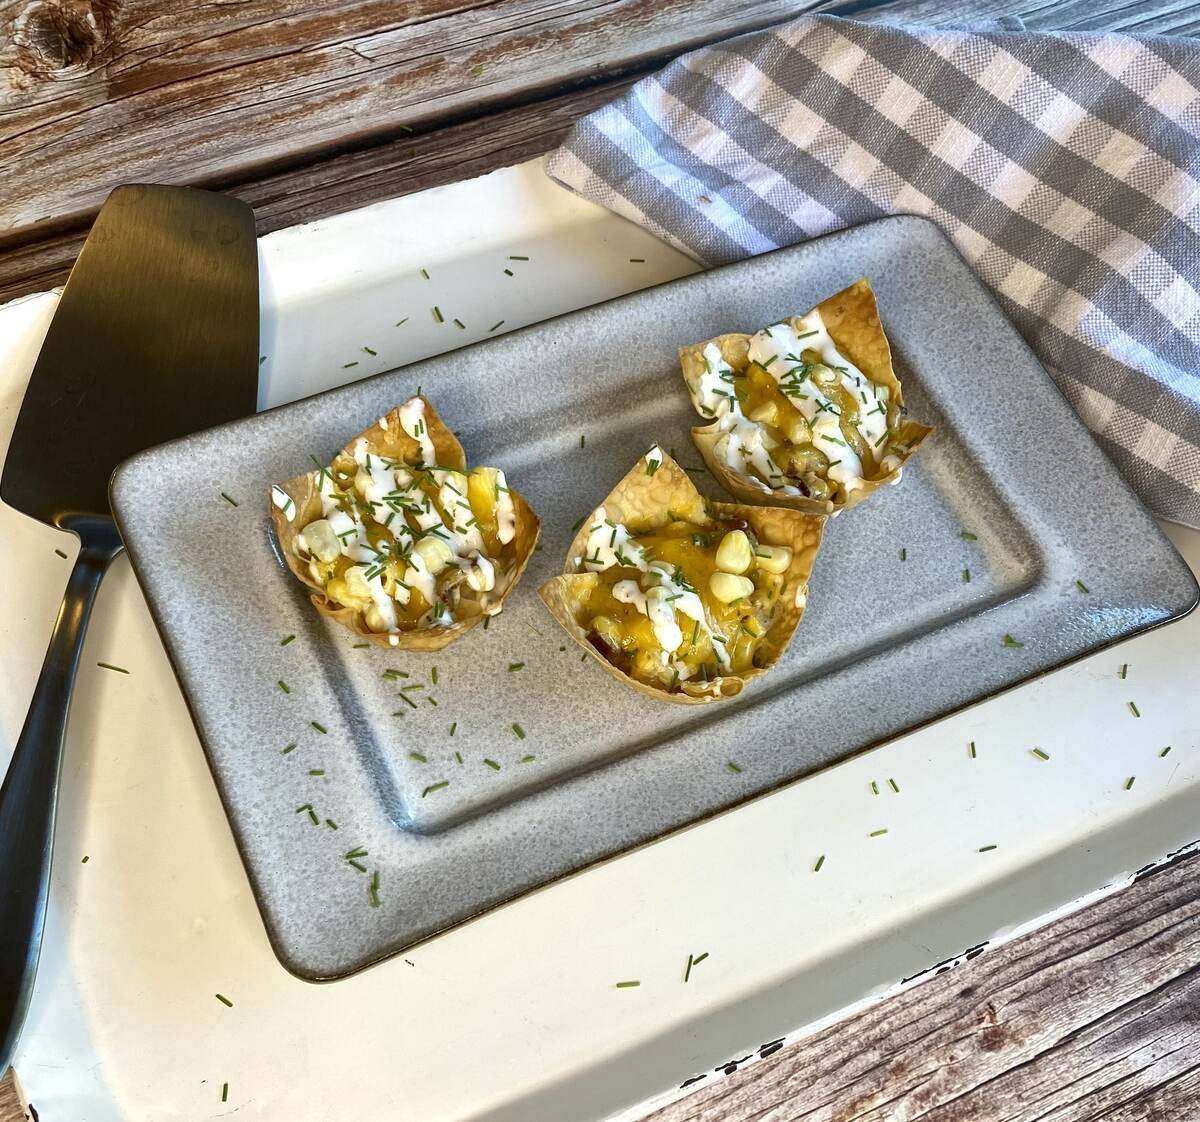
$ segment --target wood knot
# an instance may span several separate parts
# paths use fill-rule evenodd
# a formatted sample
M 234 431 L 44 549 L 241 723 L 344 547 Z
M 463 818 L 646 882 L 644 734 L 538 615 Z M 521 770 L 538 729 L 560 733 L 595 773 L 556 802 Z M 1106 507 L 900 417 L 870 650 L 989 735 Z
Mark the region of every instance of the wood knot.
M 17 68 L 30 79 L 70 79 L 79 77 L 95 68 L 106 52 L 114 22 L 122 0 L 34 0 L 15 17 L 13 28 L 13 43 L 16 49 Z

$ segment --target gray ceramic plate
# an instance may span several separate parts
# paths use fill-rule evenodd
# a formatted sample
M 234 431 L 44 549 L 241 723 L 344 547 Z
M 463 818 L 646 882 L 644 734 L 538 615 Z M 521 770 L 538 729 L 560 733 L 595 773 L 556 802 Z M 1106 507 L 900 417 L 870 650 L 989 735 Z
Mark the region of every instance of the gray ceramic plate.
M 125 542 L 188 700 L 278 956 L 293 973 L 316 980 L 341 976 L 525 891 L 786 782 L 1109 643 L 1185 614 L 1198 599 L 1194 579 L 953 248 L 924 220 L 900 217 L 661 286 L 139 454 L 116 472 L 111 493 Z M 569 642 L 535 596 L 538 584 L 559 570 L 575 524 L 655 441 L 698 467 L 688 430 L 695 422 L 678 370 L 677 345 L 799 313 L 862 274 L 872 278 L 912 414 L 939 430 L 905 472 L 904 481 L 830 524 L 811 585 L 808 611 L 789 651 L 771 674 L 733 701 L 697 710 L 653 703 L 614 681 Z M 354 635 L 321 619 L 274 553 L 267 513 L 268 485 L 306 470 L 311 452 L 325 462 L 341 444 L 420 386 L 459 433 L 472 463 L 501 464 L 544 519 L 543 545 L 500 618 L 434 656 L 354 648 Z M 365 848 L 359 873 L 344 855 Z M 372 906 L 368 884 L 378 871 L 378 906 Z M 223 490 L 242 500 L 235 510 L 218 497 Z M 697 485 L 720 495 L 702 471 Z

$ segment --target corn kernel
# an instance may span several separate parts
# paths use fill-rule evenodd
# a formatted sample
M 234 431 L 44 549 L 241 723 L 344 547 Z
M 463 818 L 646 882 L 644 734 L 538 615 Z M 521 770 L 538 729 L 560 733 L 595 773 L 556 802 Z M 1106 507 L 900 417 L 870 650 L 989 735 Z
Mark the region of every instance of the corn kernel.
M 717 550 L 715 560 L 719 569 L 731 574 L 742 574 L 750 568 L 753 562 L 753 552 L 747 535 L 742 530 L 733 530 L 724 535 Z
M 727 604 L 744 598 L 753 593 L 755 587 L 753 581 L 746 577 L 719 571 L 713 573 L 709 580 L 709 588 L 712 594 L 719 602 Z
M 755 553 L 755 560 L 759 568 L 773 574 L 781 574 L 787 570 L 792 561 L 792 552 L 790 548 L 781 546 L 772 546 L 759 543 Z

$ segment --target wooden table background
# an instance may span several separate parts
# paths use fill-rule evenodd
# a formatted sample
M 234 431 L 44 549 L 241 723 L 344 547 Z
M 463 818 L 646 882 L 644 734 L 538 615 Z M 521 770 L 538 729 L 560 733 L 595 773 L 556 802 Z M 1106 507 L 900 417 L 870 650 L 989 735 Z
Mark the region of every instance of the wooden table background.
M 101 202 L 116 183 L 143 180 L 225 189 L 254 205 L 260 233 L 518 163 L 553 148 L 574 121 L 685 49 L 810 12 L 942 23 L 1020 13 L 1030 27 L 1197 34 L 1200 8 L 1178 0 L 898 0 L 810 3 L 794 0 L 350 0 L 305 4 L 289 0 L 0 0 L 0 301 L 62 283 Z M 1148 875 L 1125 892 L 958 968 L 740 1071 L 710 1073 L 693 1095 L 651 1116 L 655 1122 L 725 1119 L 960 1122 L 1198 1122 L 1200 1113 L 1200 857 L 1190 857 Z M 0 1082 L 0 1122 L 25 1118 L 10 1075 Z

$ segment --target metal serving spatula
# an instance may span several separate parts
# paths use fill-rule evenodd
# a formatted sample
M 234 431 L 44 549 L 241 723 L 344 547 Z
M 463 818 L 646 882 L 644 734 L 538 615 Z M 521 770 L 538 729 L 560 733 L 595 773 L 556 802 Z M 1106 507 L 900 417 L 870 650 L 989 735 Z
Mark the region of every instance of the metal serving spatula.
M 111 192 L 70 275 L 26 391 L 0 481 L 0 498 L 20 511 L 80 537 L 80 546 L 28 714 L 0 793 L 0 1076 L 8 1068 L 32 993 L 44 925 L 63 744 L 73 684 L 89 616 L 102 576 L 122 547 L 109 505 L 107 484 L 116 465 L 139 450 L 255 411 L 257 386 L 258 312 L 257 250 L 252 210 L 230 197 L 187 188 L 129 184 Z

